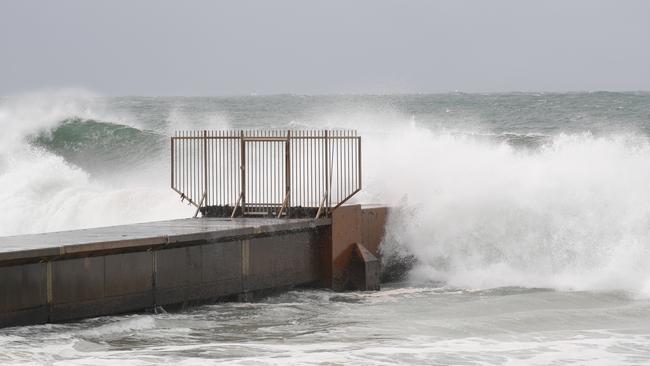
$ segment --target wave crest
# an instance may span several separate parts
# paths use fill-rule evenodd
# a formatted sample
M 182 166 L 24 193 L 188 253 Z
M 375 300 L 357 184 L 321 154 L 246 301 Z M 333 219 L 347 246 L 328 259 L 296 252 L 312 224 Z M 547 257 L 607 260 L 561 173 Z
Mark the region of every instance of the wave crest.
M 389 198 L 398 206 L 406 209 L 395 210 L 383 248 L 387 252 L 414 256 L 418 262 L 411 274 L 412 280 L 443 281 L 451 286 L 466 288 L 513 286 L 584 290 L 623 290 L 642 296 L 650 295 L 650 158 L 650 142 L 646 136 L 624 135 L 558 134 L 534 149 L 518 149 L 505 142 L 486 141 L 472 137 L 428 130 L 413 125 L 371 147 L 370 160 L 382 163 L 371 166 L 375 197 Z M 385 182 L 386 172 L 398 172 Z

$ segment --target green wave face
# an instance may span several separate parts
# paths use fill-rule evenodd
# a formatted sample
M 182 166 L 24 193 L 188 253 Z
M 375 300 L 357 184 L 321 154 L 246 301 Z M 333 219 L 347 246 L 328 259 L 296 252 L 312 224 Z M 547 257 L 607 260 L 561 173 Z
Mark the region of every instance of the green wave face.
M 139 164 L 163 153 L 167 138 L 161 134 L 124 125 L 107 122 L 71 118 L 63 121 L 53 130 L 33 136 L 30 141 L 32 145 L 61 156 L 69 162 L 92 172 L 117 165 L 130 164 Z

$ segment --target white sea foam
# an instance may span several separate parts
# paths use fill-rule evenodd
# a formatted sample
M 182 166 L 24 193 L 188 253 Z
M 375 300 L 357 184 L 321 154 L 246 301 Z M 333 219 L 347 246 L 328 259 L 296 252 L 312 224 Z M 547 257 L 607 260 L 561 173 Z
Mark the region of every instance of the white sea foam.
M 82 337 L 101 338 L 116 336 L 122 336 L 126 333 L 131 332 L 152 329 L 156 327 L 156 319 L 151 315 L 137 315 L 125 319 L 112 322 L 106 324 L 81 331 L 78 335 Z
M 129 186 L 119 186 L 94 179 L 88 173 L 66 161 L 61 157 L 29 144 L 29 138 L 40 133 L 48 133 L 62 121 L 73 117 L 88 120 L 120 122 L 120 118 L 112 114 L 94 94 L 78 90 L 62 90 L 64 91 L 34 93 L 0 99 L 0 125 L 3 131 L 0 137 L 0 235 L 8 235 L 109 225 L 189 216 L 190 209 L 178 203 L 165 184 L 167 180 L 159 177 L 144 177 L 136 171 L 115 172 L 117 174 L 130 174 L 134 177 Z
M 397 129 L 389 126 L 381 132 L 365 130 L 365 143 L 366 200 L 387 203 L 397 208 L 391 220 L 383 250 L 407 252 L 415 256 L 419 263 L 412 273 L 412 279 L 443 281 L 449 285 L 464 288 L 485 288 L 505 286 L 544 287 L 568 290 L 623 290 L 642 297 L 650 296 L 650 167 L 650 143 L 646 136 L 624 135 L 595 136 L 589 133 L 554 135 L 539 148 L 519 150 L 507 144 L 467 135 L 421 127 L 416 123 L 401 123 Z

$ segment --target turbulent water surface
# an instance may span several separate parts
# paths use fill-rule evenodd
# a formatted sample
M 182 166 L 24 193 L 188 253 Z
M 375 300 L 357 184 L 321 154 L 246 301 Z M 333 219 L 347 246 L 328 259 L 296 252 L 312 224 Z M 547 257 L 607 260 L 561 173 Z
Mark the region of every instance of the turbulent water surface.
M 105 98 L 78 89 L 0 98 L 0 236 L 186 217 L 194 213 L 168 187 L 168 135 L 180 129 L 257 128 L 355 128 L 364 138 L 364 190 L 356 201 L 386 203 L 395 207 L 382 248 L 387 265 L 406 259 L 415 263 L 403 282 L 389 284 L 379 293 L 336 293 L 312 290 L 295 291 L 258 302 L 217 304 L 177 312 L 97 318 L 75 323 L 0 329 L 0 364 L 136 364 L 267 363 L 444 364 L 650 364 L 650 93 L 548 93 L 363 96 L 263 96 L 216 98 Z

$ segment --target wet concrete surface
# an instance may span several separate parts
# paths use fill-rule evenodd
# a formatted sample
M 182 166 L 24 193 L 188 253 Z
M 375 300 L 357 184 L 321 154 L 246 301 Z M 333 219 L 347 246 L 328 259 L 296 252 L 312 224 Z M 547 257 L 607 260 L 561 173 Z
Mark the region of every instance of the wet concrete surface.
M 283 219 L 261 218 L 190 218 L 182 219 L 76 230 L 15 236 L 0 237 L 0 262 L 40 257 L 47 257 L 95 251 L 127 249 L 195 240 L 208 240 L 212 241 L 224 238 L 277 232 L 282 231 L 307 229 L 330 224 L 330 219 Z

